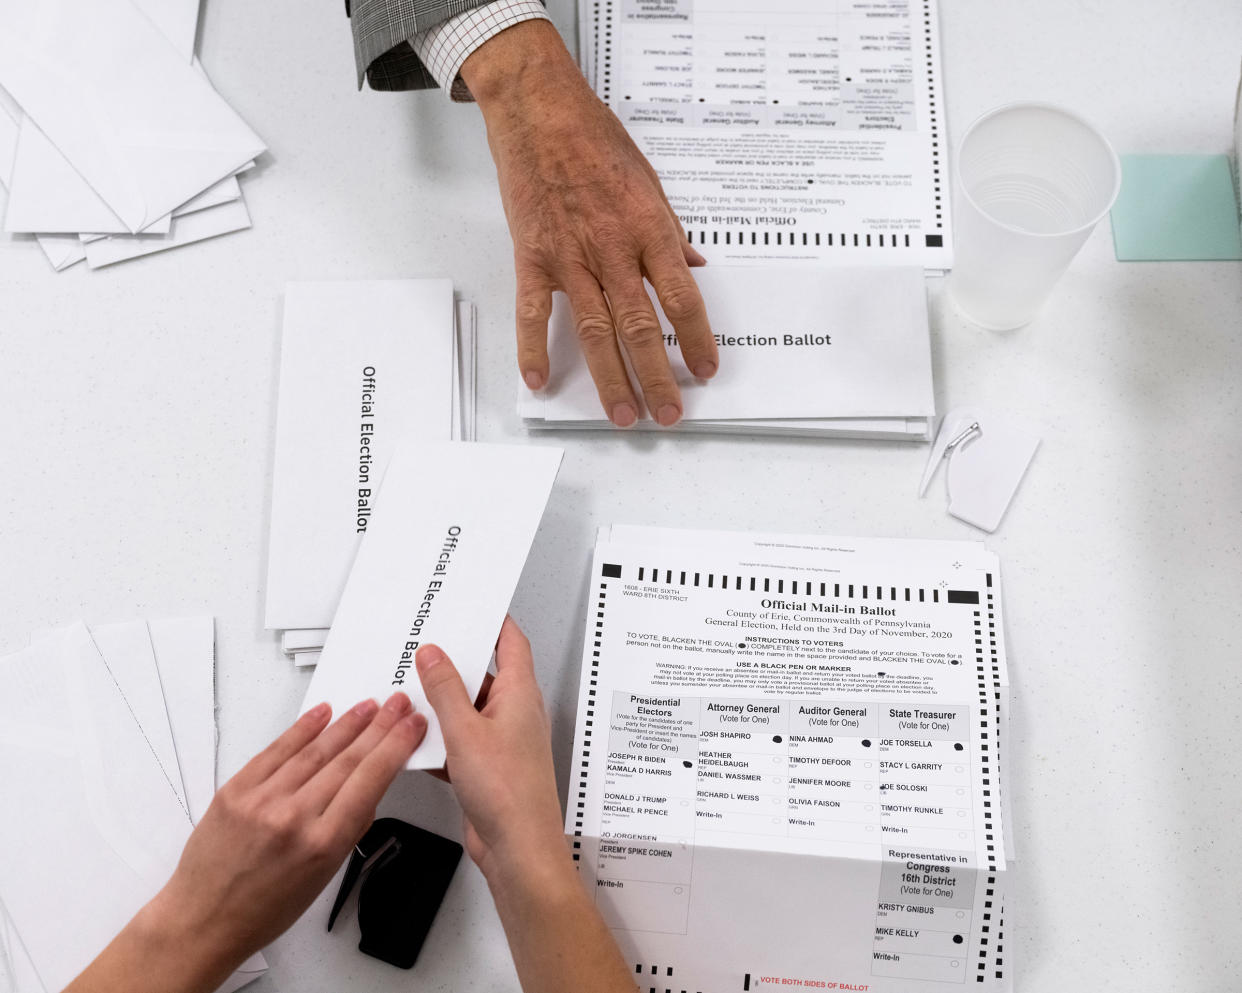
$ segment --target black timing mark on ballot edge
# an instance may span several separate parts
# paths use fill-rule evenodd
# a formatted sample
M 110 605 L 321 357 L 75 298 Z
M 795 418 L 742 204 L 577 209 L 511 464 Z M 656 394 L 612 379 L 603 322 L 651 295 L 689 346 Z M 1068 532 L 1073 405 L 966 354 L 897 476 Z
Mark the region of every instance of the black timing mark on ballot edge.
M 941 134 L 935 98 L 935 76 L 934 72 L 936 45 L 934 31 L 937 26 L 933 24 L 930 0 L 922 0 L 924 54 L 931 140 L 932 190 L 935 221 L 937 230 L 943 229 L 943 200 L 940 151 Z M 925 235 L 927 247 L 941 247 L 943 243 L 942 235 Z
M 834 583 L 830 594 L 827 583 L 795 579 L 790 580 L 768 577 L 746 577 L 739 575 L 689 572 L 664 568 L 637 568 L 636 581 L 657 585 L 680 587 L 686 586 L 741 590 L 746 587 L 753 592 L 774 593 L 780 595 L 843 599 L 859 599 L 883 601 L 912 601 L 912 589 L 882 585 L 845 584 L 846 594 L 842 596 L 842 584 Z M 979 591 L 948 589 L 942 601 L 940 589 L 918 589 L 913 590 L 919 602 L 959 604 L 979 604 Z M 622 566 L 615 564 L 603 564 L 601 571 L 602 577 L 622 579 Z
M 999 662 L 996 645 L 996 621 L 992 574 L 986 574 L 986 589 L 989 652 L 992 687 L 995 704 L 994 712 L 999 719 L 999 708 L 1001 700 Z M 1004 975 L 1002 959 L 1004 931 L 1003 904 L 995 912 L 997 919 L 993 959 L 994 978 L 1002 979 Z M 992 907 L 995 882 L 995 875 L 989 875 L 985 914 L 993 914 Z M 1000 729 L 998 719 L 993 736 L 998 759 L 1001 745 L 999 738 Z M 985 812 L 990 819 L 990 809 L 985 807 Z
M 606 598 L 608 584 L 601 580 L 599 585 L 594 635 L 592 639 L 591 660 L 588 672 L 588 691 L 578 783 L 577 798 L 570 801 L 576 803 L 572 860 L 576 863 L 580 861 L 588 781 L 587 776 L 593 732 Z M 621 578 L 621 566 L 616 564 L 603 564 L 601 572 L 603 578 Z
M 979 693 L 984 825 L 987 856 L 986 860 L 987 884 L 980 931 L 976 981 L 984 983 L 990 955 L 995 978 L 1003 978 L 1001 952 L 1003 948 L 1001 926 L 1003 921 L 994 905 L 995 890 L 998 871 L 992 806 L 991 767 L 999 756 L 998 727 L 992 727 L 991 740 L 992 750 L 989 754 L 989 718 L 998 718 L 1000 700 L 999 679 L 999 665 L 995 642 L 995 608 L 992 574 L 986 574 L 986 610 L 989 645 L 986 664 L 983 643 L 982 611 L 974 610 L 977 680 Z M 998 917 L 996 935 L 992 934 L 994 916 Z
M 611 29 L 613 14 L 613 0 L 606 0 L 603 24 L 605 35 L 605 40 L 603 48 L 602 69 L 602 90 L 601 97 L 605 105 L 611 105 L 612 49 L 612 33 Z M 597 65 L 596 70 L 600 71 L 601 67 Z
M 740 247 L 750 246 L 785 247 L 792 249 L 815 246 L 820 247 L 895 249 L 912 247 L 909 233 L 825 232 L 793 232 L 778 230 L 759 231 L 752 229 L 738 232 L 724 231 L 723 244 L 731 246 L 735 243 Z M 686 231 L 688 241 L 694 244 L 696 237 L 699 245 L 721 245 L 721 229 L 693 228 Z M 925 247 L 941 247 L 944 241 L 941 234 L 924 235 Z M 939 199 L 937 195 L 936 211 L 937 227 L 942 226 Z
M 644 963 L 635 963 L 635 975 L 644 975 L 646 969 L 649 968 L 651 976 L 659 976 L 661 967 L 655 964 L 645 967 Z M 663 993 L 703 993 L 703 991 L 688 988 L 677 991 L 670 984 L 664 987 Z M 673 976 L 674 971 L 672 966 L 666 966 L 663 971 L 666 979 Z M 648 986 L 648 993 L 661 993 L 658 986 Z M 746 974 L 744 990 L 749 990 L 750 974 Z

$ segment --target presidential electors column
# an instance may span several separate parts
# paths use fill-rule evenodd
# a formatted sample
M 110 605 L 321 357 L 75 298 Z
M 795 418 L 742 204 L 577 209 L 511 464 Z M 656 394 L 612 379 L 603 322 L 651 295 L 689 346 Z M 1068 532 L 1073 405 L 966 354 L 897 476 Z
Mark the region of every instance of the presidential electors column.
M 654 931 L 685 933 L 689 905 L 700 764 L 702 760 L 696 730 L 699 701 L 692 697 L 611 693 L 606 764 L 596 872 L 597 904 L 610 926 L 621 926 L 634 910 L 641 907 L 645 925 Z

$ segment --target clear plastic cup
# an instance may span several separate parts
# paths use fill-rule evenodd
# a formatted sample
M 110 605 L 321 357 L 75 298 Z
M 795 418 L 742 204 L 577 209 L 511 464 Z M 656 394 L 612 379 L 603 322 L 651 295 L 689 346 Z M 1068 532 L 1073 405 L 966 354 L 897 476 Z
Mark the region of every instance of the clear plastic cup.
M 1047 104 L 1017 103 L 996 108 L 974 121 L 961 140 L 954 168 L 956 182 L 954 264 L 946 286 L 958 309 L 973 323 L 992 330 L 1012 330 L 1032 320 L 1056 283 L 1100 219 L 1110 211 L 1120 189 L 1120 163 L 1110 144 L 1098 131 L 1074 113 Z

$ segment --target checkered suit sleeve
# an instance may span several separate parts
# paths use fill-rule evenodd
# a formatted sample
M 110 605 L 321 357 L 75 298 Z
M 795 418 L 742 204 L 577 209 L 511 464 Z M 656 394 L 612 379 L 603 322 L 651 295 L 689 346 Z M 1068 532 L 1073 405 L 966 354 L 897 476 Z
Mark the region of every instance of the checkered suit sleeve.
M 345 8 L 351 19 L 359 88 L 365 78 L 375 90 L 405 90 L 441 86 L 454 100 L 470 100 L 469 92 L 457 77 L 465 58 L 493 35 L 523 20 L 547 17 L 539 0 L 347 0 Z

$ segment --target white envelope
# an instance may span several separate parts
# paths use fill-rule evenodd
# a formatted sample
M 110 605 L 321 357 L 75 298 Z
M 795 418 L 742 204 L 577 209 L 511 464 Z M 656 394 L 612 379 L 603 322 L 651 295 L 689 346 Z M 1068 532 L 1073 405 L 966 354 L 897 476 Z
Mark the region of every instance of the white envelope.
M 11 233 L 47 233 L 66 234 L 85 231 L 101 234 L 129 233 L 131 229 L 104 202 L 44 133 L 26 116 L 21 119 L 17 149 L 12 176 L 15 186 L 5 218 L 5 230 Z M 144 233 L 163 234 L 169 230 L 170 216 L 166 214 L 153 220 L 143 228 Z
M 85 247 L 75 235 L 37 235 L 35 238 L 55 271 L 60 272 L 85 259 L 86 255 Z
M 411 769 L 439 768 L 445 763 L 445 746 L 436 716 L 427 704 L 413 660 L 417 646 L 434 641 L 452 658 L 473 700 L 481 687 L 498 635 L 550 495 L 563 454 L 561 449 L 459 442 L 429 443 L 414 441 L 402 445 L 390 460 L 377 509 L 362 543 L 302 707 L 304 711 L 326 699 L 338 715 L 368 696 L 381 701 L 400 689 L 429 721 L 426 737 L 406 766 Z
M 0 82 L 131 233 L 139 231 L 238 169 L 265 149 L 262 142 L 198 72 L 186 63 L 151 20 L 126 0 L 48 0 L 34 5 L 21 0 L 0 0 Z M 21 141 L 13 180 L 18 192 L 9 203 L 28 204 L 39 184 L 27 175 Z
M 0 909 L 0 939 L 17 993 L 42 993 L 63 988 L 164 883 L 177 861 L 191 826 L 128 703 L 100 655 L 90 633 L 80 623 L 36 641 L 27 650 L 0 659 L 0 765 L 8 804 L 0 809 L 0 839 L 6 851 L 36 852 L 36 858 L 6 859 L 0 867 L 5 903 Z M 211 620 L 205 617 L 180 626 L 189 637 L 176 647 L 194 654 L 205 641 L 210 662 Z M 267 971 L 262 955 L 248 959 L 219 989 L 233 991 Z M 208 666 L 206 710 L 212 707 L 210 670 Z M 178 657 L 176 663 L 194 663 L 193 657 Z
M 6 909 L 0 901 L 0 943 L 3 947 L 3 957 L 9 971 L 8 976 L 9 987 L 5 993 L 48 993 L 20 936 Z
M 171 237 L 174 220 L 192 213 L 239 200 L 241 196 L 240 184 L 235 176 L 230 176 L 208 188 L 138 234 Z M 92 215 L 86 211 L 107 210 L 99 199 L 78 176 L 77 181 L 81 188 L 64 185 L 66 194 L 62 205 L 66 215 L 59 224 L 74 230 L 80 230 L 75 221 Z M 86 244 L 114 235 L 130 236 L 128 229 L 118 221 L 114 227 L 107 231 L 94 230 L 76 236 L 76 240 Z M 52 168 L 69 167 L 66 160 L 50 145 L 58 161 Z M 89 197 L 74 201 L 74 195 L 82 192 L 82 188 Z M 45 235 L 52 238 L 65 238 L 69 235 Z M 86 257 L 83 250 L 81 257 Z
M 476 436 L 476 379 L 477 361 L 476 330 L 477 313 L 474 304 L 468 301 L 460 301 L 457 305 L 454 368 L 455 372 L 454 391 L 454 440 L 474 441 Z
M 0 189 L 7 189 L 15 157 L 18 137 L 18 128 L 17 119 L 10 116 L 4 102 L 0 100 Z
M 447 279 L 289 283 L 285 296 L 264 627 L 271 629 L 328 628 L 362 535 L 365 531 L 387 462 L 397 443 L 406 439 L 446 441 L 451 436 L 452 341 L 454 330 L 452 283 Z
M 253 159 L 231 176 L 225 178 L 184 203 L 163 218 L 139 233 L 143 235 L 153 234 L 165 236 L 169 234 L 174 219 L 194 212 L 234 201 L 241 197 L 241 188 L 237 177 L 255 166 Z M 119 227 L 117 231 L 98 233 L 81 233 L 78 237 L 82 243 L 87 243 L 108 237 L 112 234 L 132 234 L 126 229 Z
M 244 201 L 239 199 L 181 216 L 173 216 L 170 232 L 166 236 L 134 235 L 116 235 L 89 242 L 84 246 L 88 265 L 93 269 L 190 244 L 221 235 L 247 229 L 251 226 L 250 217 Z
M 236 176 L 230 176 L 204 191 L 143 231 L 141 235 L 159 235 L 168 238 L 171 234 L 174 220 L 185 215 L 241 199 L 241 188 Z M 77 235 L 67 234 L 41 234 L 36 236 L 56 269 L 61 269 L 66 264 L 82 260 L 87 256 L 82 245 L 108 237 L 108 233 L 85 233 Z M 52 246 L 65 246 L 61 250 L 66 256 L 65 260 L 59 265 Z M 15 122 L 13 128 L 13 149 L 15 152 L 18 131 Z M 129 234 L 122 227 L 115 234 Z M 91 195 L 96 203 L 101 203 L 92 191 Z M 61 163 L 66 160 L 59 156 Z
M 671 326 L 656 305 L 671 365 L 682 393 L 685 423 L 702 420 L 830 418 L 905 418 L 934 416 L 934 405 L 925 284 L 921 268 L 825 269 L 711 266 L 691 271 L 700 287 L 719 347 L 720 368 L 713 380 L 699 381 L 686 369 Z M 557 293 L 548 332 L 552 379 L 545 390 L 522 397 L 522 414 L 552 421 L 599 421 L 602 416 L 595 386 L 580 354 L 566 297 Z
M 2 112 L 15 122 L 19 121 L 23 115 L 20 107 L 11 95 L 0 85 L 0 112 Z M 5 177 L 7 181 L 7 174 Z
M 147 624 L 143 619 L 96 626 L 90 629 L 90 636 L 157 760 L 169 784 L 188 815 L 184 788 L 159 674 Z M 49 629 L 32 632 L 31 643 L 63 636 L 64 632 Z
M 184 61 L 188 62 L 193 60 L 199 12 L 199 0 L 132 0 L 157 27 Z
M 198 15 L 198 0 L 141 0 L 140 5 L 166 34 L 172 31 L 180 31 L 178 35 L 170 35 L 179 51 L 188 52 L 195 71 L 210 81 L 202 64 L 193 54 Z M 252 159 L 241 166 L 234 173 L 171 211 L 174 218 L 241 198 L 241 188 L 236 176 L 253 168 L 257 163 Z M 193 12 L 191 20 L 190 13 L 191 7 Z
M 9 105 L 7 95 L 0 89 L 0 190 L 6 190 L 9 176 L 16 151 L 19 131 L 18 118 L 15 114 L 20 114 L 20 109 Z M 77 236 L 68 234 L 55 235 L 37 235 L 37 241 L 55 271 L 60 271 L 85 259 L 85 250 Z
M 148 620 L 148 626 L 165 699 L 165 703 L 191 820 L 198 823 L 214 796 L 216 779 L 215 763 L 216 755 L 214 621 L 210 616 Z
M 128 234 L 130 229 L 114 213 L 29 117 L 20 114 L 15 117 L 22 124 L 23 188 L 6 215 L 7 231 L 30 233 L 54 233 L 91 232 L 80 237 L 83 242 L 95 241 L 110 234 Z M 184 0 L 141 0 L 139 6 L 186 56 L 191 61 L 198 8 L 196 0 L 191 5 Z M 240 198 L 240 187 L 235 177 L 230 176 L 192 198 L 172 212 L 173 217 Z M 143 229 L 144 234 L 169 234 L 172 216 L 165 215 Z M 66 265 L 87 256 L 66 248 Z M 205 77 L 201 63 L 194 59 L 195 70 Z M 63 268 L 44 246 L 55 268 Z M 254 166 L 252 161 L 242 168 Z
M 4 660 L 0 760 L 9 808 L 0 818 L 0 839 L 6 852 L 30 852 L 32 857 L 0 859 L 0 883 L 6 906 L 47 989 L 61 990 L 165 882 L 190 832 L 189 823 L 85 628 L 81 626 Z
M 282 651 L 286 654 L 291 654 L 302 651 L 321 649 L 326 641 L 328 630 L 321 628 L 316 629 L 290 629 L 282 632 L 281 643 Z
M 204 209 L 237 200 L 241 197 L 240 184 L 234 175 L 221 181 L 185 203 L 173 211 L 172 215 L 173 219 Z

